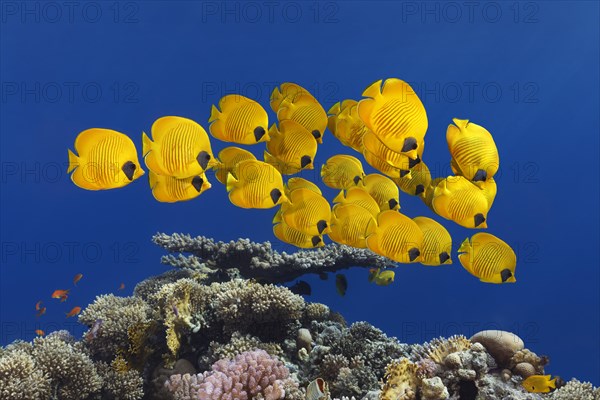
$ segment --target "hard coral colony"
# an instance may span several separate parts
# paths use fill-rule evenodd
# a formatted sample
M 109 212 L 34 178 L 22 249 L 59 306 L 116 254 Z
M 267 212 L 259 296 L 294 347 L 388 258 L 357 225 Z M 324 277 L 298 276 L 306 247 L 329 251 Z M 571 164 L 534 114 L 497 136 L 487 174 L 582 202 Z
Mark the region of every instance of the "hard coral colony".
M 469 338 L 459 335 L 419 344 L 404 344 L 364 321 L 348 325 L 342 316 L 323 304 L 306 302 L 297 292 L 311 293 L 303 280 L 289 287 L 281 286 L 311 272 L 322 276 L 352 267 L 369 268 L 371 280 L 379 285 L 393 284 L 396 264 L 417 262 L 435 266 L 452 263 L 452 239 L 441 223 L 422 217 L 411 219 L 400 213 L 400 191 L 418 197 L 439 216 L 471 229 L 485 228 L 497 188 L 493 176 L 498 169 L 499 155 L 491 134 L 483 127 L 464 119 L 454 119 L 446 134 L 454 176 L 433 178 L 422 159 L 428 122 L 424 106 L 408 84 L 396 78 L 370 84 L 360 101 L 346 100 L 335 105 L 327 113 L 313 95 L 297 84 L 285 83 L 273 91 L 270 104 L 280 124 L 268 128 L 268 114 L 258 102 L 238 95 L 225 96 L 211 112 L 209 133 L 221 141 L 250 145 L 267 142 L 263 162 L 244 149 L 229 147 L 214 155 L 208 133 L 200 124 L 186 118 L 169 116 L 155 120 L 150 136 L 143 134 L 143 153 L 154 197 L 161 202 L 188 201 L 211 188 L 205 171 L 214 169 L 232 204 L 244 208 L 279 208 L 273 219 L 275 237 L 289 244 L 307 249 L 289 253 L 275 251 L 269 242 L 256 243 L 244 238 L 224 244 L 202 236 L 156 234 L 152 240 L 170 253 L 160 260 L 177 268 L 138 283 L 132 296 L 102 295 L 81 312 L 77 306 L 71 314 L 89 329 L 80 340 L 61 330 L 28 342 L 18 341 L 0 349 L 0 399 L 5 400 L 152 400 L 347 399 L 414 400 L 561 399 L 599 400 L 600 390 L 585 382 L 553 380 L 557 388 L 546 392 L 524 382 L 542 382 L 548 358 L 533 353 L 517 335 L 502 331 L 482 331 Z M 89 191 L 124 187 L 144 174 L 133 142 L 126 135 L 109 129 L 92 129 L 82 132 L 75 141 L 76 154 L 69 151 L 69 171 L 74 184 Z M 468 272 L 487 283 L 515 283 L 516 255 L 505 242 L 491 234 L 477 234 L 461 243 L 459 260 Z M 361 160 L 345 154 L 333 156 L 319 170 L 324 185 L 339 190 L 332 208 L 315 183 L 296 177 L 285 181 L 283 176 L 314 168 L 317 149 L 322 145 L 326 128 L 381 174 L 365 174 Z M 349 286 L 345 275 L 336 274 L 337 291 L 343 295 Z M 90 162 L 96 166 L 92 183 L 84 173 Z M 325 235 L 335 243 L 324 244 Z

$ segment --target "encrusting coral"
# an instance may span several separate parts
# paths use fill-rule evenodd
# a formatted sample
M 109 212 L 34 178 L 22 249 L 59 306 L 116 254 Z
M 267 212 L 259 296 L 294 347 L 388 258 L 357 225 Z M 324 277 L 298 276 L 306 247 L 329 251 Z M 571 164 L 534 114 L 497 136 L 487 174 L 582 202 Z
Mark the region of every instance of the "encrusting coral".
M 367 249 L 360 249 L 334 243 L 315 250 L 301 250 L 291 254 L 274 250 L 270 242 L 258 243 L 253 242 L 248 239 L 240 239 L 228 243 L 218 242 L 204 236 L 192 237 L 188 235 L 174 233 L 170 235 L 159 233 L 153 237 L 153 242 L 171 252 L 186 253 L 192 254 L 188 256 L 181 255 L 175 256 L 170 254 L 161 258 L 162 263 L 174 266 L 197 270 L 209 274 L 217 274 L 226 271 L 235 270 L 235 274 L 246 279 L 259 278 L 274 283 L 288 282 L 304 274 L 311 273 L 333 272 L 351 267 L 385 268 L 396 266 L 393 261 L 375 254 Z
M 223 399 L 304 400 L 306 387 L 318 378 L 324 380 L 329 388 L 327 398 L 375 400 L 501 400 L 599 400 L 600 392 L 589 384 L 574 380 L 548 394 L 528 393 L 520 383 L 530 374 L 543 372 L 548 359 L 525 348 L 521 338 L 508 332 L 476 335 L 470 340 L 463 336 L 435 339 L 423 344 L 403 344 L 366 322 L 356 322 L 348 326 L 342 316 L 323 304 L 307 302 L 289 289 L 259 278 L 274 273 L 271 282 L 282 282 L 306 272 L 328 271 L 352 265 L 358 260 L 360 265 L 384 265 L 389 261 L 362 253 L 345 253 L 345 247 L 335 246 L 291 255 L 272 251 L 269 246 L 243 240 L 223 244 L 204 238 L 159 236 L 169 250 L 198 252 L 194 257 L 202 257 L 203 268 L 197 269 L 178 268 L 139 283 L 131 297 L 100 296 L 81 313 L 79 321 L 90 328 L 79 341 L 63 330 L 27 342 L 19 341 L 0 349 L 0 400 L 126 400 Z

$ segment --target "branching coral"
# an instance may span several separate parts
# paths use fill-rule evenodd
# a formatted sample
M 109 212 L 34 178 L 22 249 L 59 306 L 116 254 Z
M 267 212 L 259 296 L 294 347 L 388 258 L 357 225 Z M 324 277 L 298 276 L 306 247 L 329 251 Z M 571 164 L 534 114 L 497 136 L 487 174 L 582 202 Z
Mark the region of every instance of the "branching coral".
M 96 364 L 99 375 L 103 378 L 102 392 L 104 398 L 123 400 L 138 400 L 142 398 L 144 394 L 143 389 L 143 379 L 136 370 L 119 367 L 118 362 L 114 362 L 110 364 L 102 362 Z
M 191 269 L 180 268 L 182 269 L 171 269 L 159 275 L 149 277 L 137 284 L 134 290 L 134 296 L 139 297 L 147 301 L 153 295 L 160 290 L 161 287 L 166 284 L 175 282 L 178 280 L 186 278 L 190 279 L 194 279 L 200 275 Z
M 323 304 L 319 303 L 310 303 L 306 305 L 304 318 L 306 322 L 310 324 L 313 321 L 321 321 L 325 320 L 329 318 L 331 314 L 329 307 Z
M 175 400 L 231 400 L 235 399 L 246 400 L 261 397 L 267 400 L 279 400 L 285 397 L 285 387 L 290 385 L 298 387 L 289 376 L 289 372 L 282 362 L 262 350 L 256 350 L 248 352 L 241 353 L 232 360 L 228 359 L 219 360 L 213 365 L 212 370 L 198 375 L 175 375 L 165 384 L 172 393 Z
M 50 335 L 46 337 L 34 339 L 32 356 L 38 368 L 50 378 L 53 393 L 57 393 L 57 397 L 62 400 L 78 400 L 98 392 L 102 385 L 102 379 L 98 373 L 93 362 L 88 355 L 79 350 L 75 345 L 61 339 L 61 335 Z
M 134 297 L 118 297 L 111 294 L 99 296 L 80 315 L 78 321 L 92 328 L 96 320 L 102 320 L 101 327 L 91 340 L 88 341 L 88 345 L 93 354 L 109 361 L 117 354 L 128 351 L 130 345 L 128 334 L 130 327 L 149 322 L 150 315 L 151 311 L 148 305 L 141 299 Z
M 225 331 L 230 332 L 240 331 L 249 333 L 263 340 L 268 341 L 276 339 L 282 339 L 287 332 L 291 323 L 301 318 L 303 313 L 305 304 L 302 297 L 294 294 L 287 288 L 271 285 L 263 285 L 240 280 L 211 285 L 214 295 L 212 306 L 223 322 Z
M 163 256 L 161 261 L 165 264 L 199 270 L 205 273 L 214 273 L 218 270 L 237 269 L 242 278 L 261 278 L 273 283 L 281 283 L 291 281 L 302 275 L 309 273 L 331 272 L 352 267 L 385 268 L 395 266 L 394 262 L 388 259 L 377 255 L 367 249 L 359 249 L 334 243 L 315 250 L 303 250 L 290 254 L 274 250 L 270 242 L 256 243 L 246 239 L 241 239 L 227 243 L 221 242 L 216 242 L 212 239 L 202 236 L 194 237 L 176 233 L 169 235 L 158 233 L 153 238 L 153 242 L 171 252 L 187 253 L 191 256 L 175 255 Z
M 588 382 L 581 382 L 576 379 L 573 379 L 564 386 L 550 394 L 549 398 L 553 400 L 600 400 L 600 388 L 594 388 L 592 384 Z
M 32 356 L 26 351 L 19 349 L 3 351 L 0 357 L 0 399 L 5 400 L 46 400 L 50 399 L 51 393 L 51 387 L 48 375 L 37 367 Z

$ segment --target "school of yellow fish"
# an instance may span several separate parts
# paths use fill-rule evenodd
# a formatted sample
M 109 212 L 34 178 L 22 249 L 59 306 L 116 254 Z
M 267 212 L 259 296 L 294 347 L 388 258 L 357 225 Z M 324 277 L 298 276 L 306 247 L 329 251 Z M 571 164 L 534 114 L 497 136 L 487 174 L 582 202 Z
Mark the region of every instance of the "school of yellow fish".
M 213 170 L 216 180 L 225 186 L 230 202 L 238 207 L 259 209 L 278 208 L 273 218 L 273 233 L 280 241 L 302 248 L 315 248 L 325 245 L 324 235 L 335 242 L 358 248 L 365 248 L 400 263 L 419 263 L 430 266 L 452 264 L 452 237 L 439 222 L 424 216 L 410 218 L 400 212 L 400 191 L 418 197 L 436 214 L 467 228 L 479 229 L 488 228 L 488 215 L 498 190 L 493 178 L 499 167 L 498 151 L 492 136 L 485 128 L 465 119 L 454 119 L 447 129 L 446 136 L 453 176 L 433 178 L 423 158 L 428 120 L 424 105 L 410 85 L 398 78 L 376 81 L 365 89 L 360 100 L 350 99 L 334 104 L 327 112 L 309 91 L 295 83 L 284 83 L 274 89 L 269 104 L 278 120 L 269 127 L 269 114 L 258 102 L 240 95 L 227 95 L 211 108 L 208 133 L 200 124 L 187 118 L 167 116 L 157 119 L 151 127 L 151 135 L 142 134 L 142 155 L 149 172 L 149 181 L 153 196 L 160 202 L 190 201 L 212 187 L 207 178 L 207 170 Z M 144 175 L 134 143 L 126 135 L 112 130 L 95 128 L 81 132 L 75 140 L 75 152 L 69 151 L 69 172 L 74 183 L 83 189 L 98 190 L 122 187 Z M 489 233 L 477 233 L 463 242 L 458 250 L 460 263 L 469 273 L 488 283 L 515 283 L 516 255 L 507 243 Z M 300 177 L 283 177 L 316 168 L 315 159 L 326 129 L 344 145 L 352 149 L 379 173 L 365 174 L 361 160 L 353 155 L 341 154 L 329 158 L 320 168 L 321 181 L 326 186 L 339 191 L 330 204 L 316 183 Z M 216 139 L 241 145 L 265 144 L 262 161 L 246 149 L 230 146 L 213 155 L 209 134 Z M 394 271 L 370 270 L 368 280 L 381 286 L 394 282 Z M 345 292 L 346 283 L 341 282 L 337 290 Z

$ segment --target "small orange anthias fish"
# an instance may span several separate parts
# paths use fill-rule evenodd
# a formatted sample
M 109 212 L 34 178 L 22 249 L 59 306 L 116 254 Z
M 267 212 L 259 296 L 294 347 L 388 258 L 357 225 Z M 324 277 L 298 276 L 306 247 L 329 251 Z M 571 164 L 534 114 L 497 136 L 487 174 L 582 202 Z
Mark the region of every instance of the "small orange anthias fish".
M 42 330 L 40 329 L 36 329 L 38 330 L 35 330 L 35 333 L 39 336 L 44 336 L 45 334 L 46 333 Z
M 45 314 L 46 310 L 46 307 L 41 307 L 36 314 L 36 317 L 39 317 Z
M 35 306 L 35 310 L 38 311 L 42 308 L 41 307 L 42 301 L 38 301 Z
M 121 283 L 118 289 L 119 290 L 124 290 L 125 286 L 125 284 L 123 283 Z
M 82 273 L 78 273 L 78 275 L 77 273 L 73 279 L 73 284 L 75 285 L 83 278 L 83 274 Z
M 68 296 L 69 291 L 68 289 L 66 290 L 55 290 L 52 294 L 51 298 L 56 299 L 60 299 L 61 302 L 67 301 L 66 300 Z
M 76 306 L 68 313 L 66 315 L 67 318 L 75 316 L 79 314 L 81 310 L 81 307 L 77 306 Z

